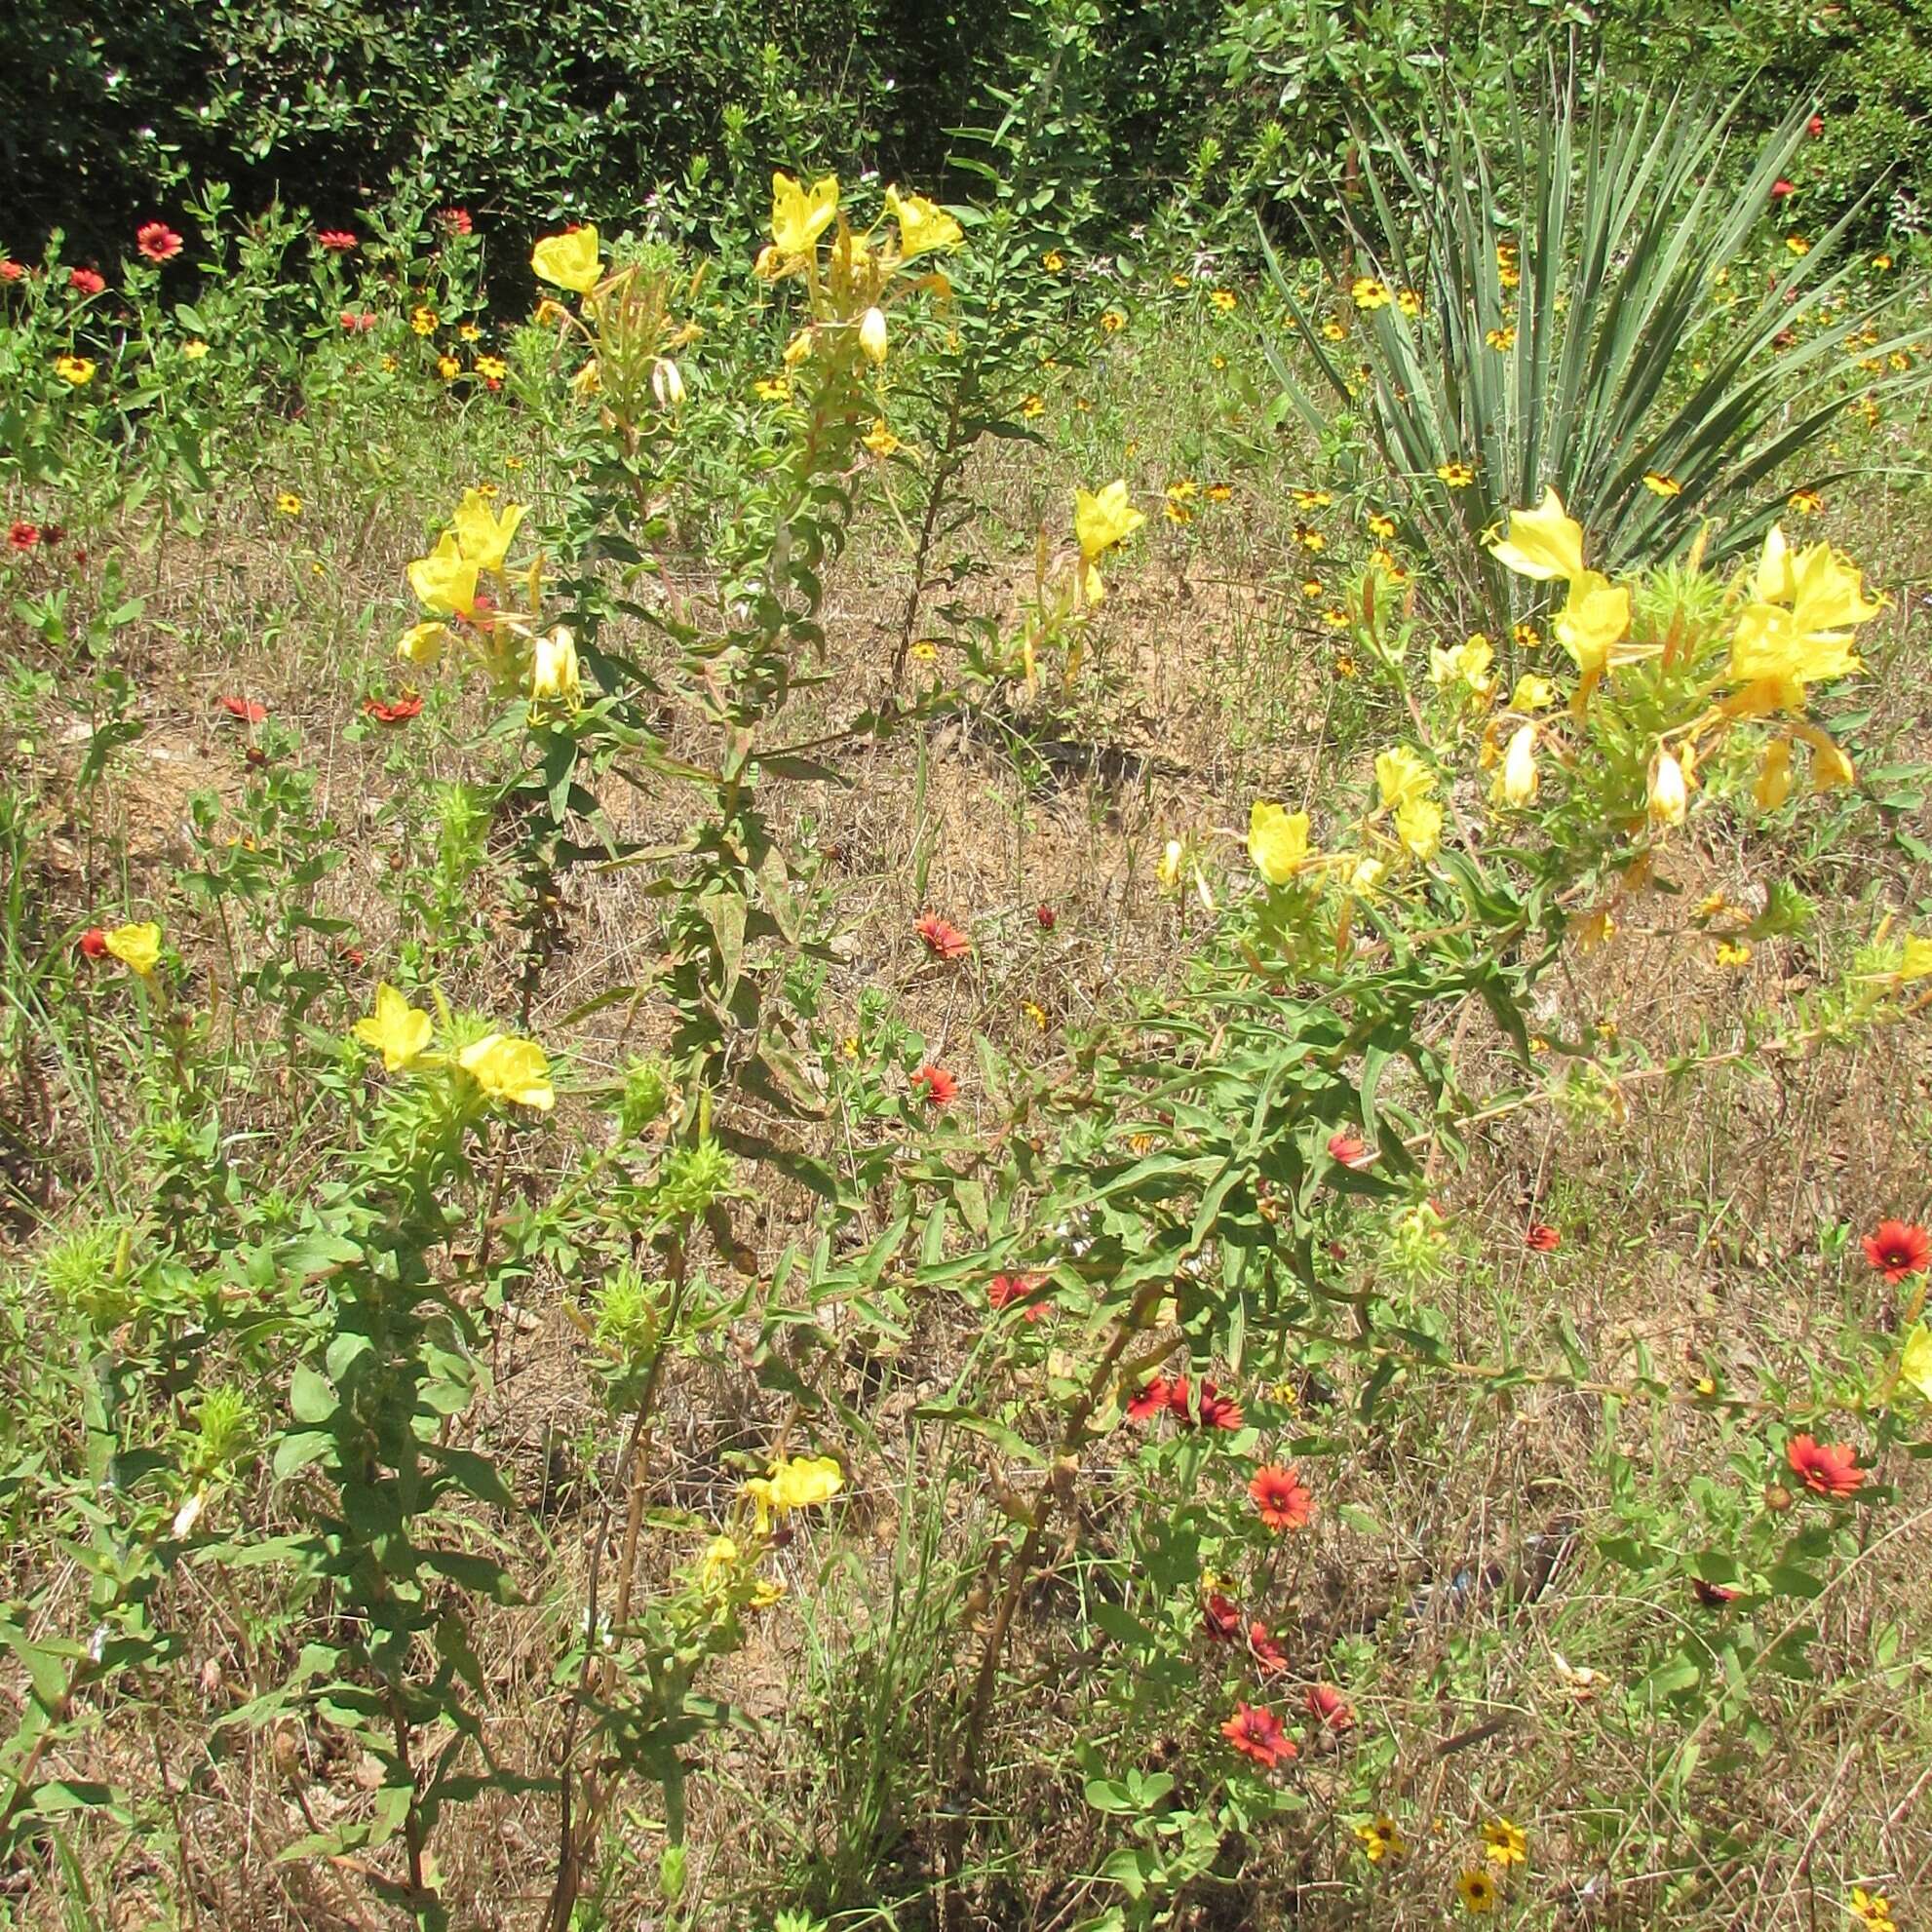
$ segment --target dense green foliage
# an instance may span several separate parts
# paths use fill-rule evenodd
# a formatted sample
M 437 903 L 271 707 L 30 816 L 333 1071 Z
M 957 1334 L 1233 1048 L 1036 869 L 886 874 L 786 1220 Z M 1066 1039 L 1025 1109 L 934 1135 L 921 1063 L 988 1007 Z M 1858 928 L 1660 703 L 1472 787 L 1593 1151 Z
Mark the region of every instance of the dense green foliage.
M 1551 6 L 1512 12 L 1374 0 L 1029 0 L 990 16 L 906 0 L 538 0 L 436 8 L 361 0 L 167 0 L 157 6 L 111 0 L 80 17 L 51 0 L 23 0 L 0 17 L 0 162 L 12 191 L 0 247 L 33 254 L 58 225 L 85 251 L 103 251 L 138 218 L 174 216 L 197 183 L 227 183 L 245 212 L 277 198 L 347 226 L 371 203 L 458 204 L 522 232 L 578 210 L 624 221 L 655 206 L 709 229 L 772 157 L 941 180 L 962 153 L 956 135 L 1022 91 L 1050 90 L 1052 142 L 1116 219 L 1140 219 L 1173 208 L 1239 216 L 1255 202 L 1332 204 L 1346 182 L 1352 119 L 1368 107 L 1399 126 L 1426 123 L 1445 85 L 1483 109 L 1552 56 L 1622 87 L 1665 77 L 1726 96 L 1756 77 L 1765 129 L 1809 95 L 1826 117 L 1796 176 L 1801 207 L 1835 208 L 1892 171 L 1895 226 L 1913 226 L 1912 185 L 1932 159 L 1932 60 L 1922 45 L 1923 0 L 1861 0 L 1799 12 L 1764 6 L 1697 11 L 1671 0 L 1608 7 L 1587 27 Z

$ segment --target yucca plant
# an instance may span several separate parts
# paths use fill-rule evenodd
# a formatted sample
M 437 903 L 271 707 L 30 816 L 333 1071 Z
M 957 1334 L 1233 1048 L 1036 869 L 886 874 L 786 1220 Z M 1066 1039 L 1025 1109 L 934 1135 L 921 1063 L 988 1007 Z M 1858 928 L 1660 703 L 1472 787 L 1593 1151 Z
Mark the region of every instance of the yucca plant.
M 1806 248 L 1789 248 L 1757 290 L 1732 269 L 1773 201 L 1772 190 L 1804 133 L 1810 103 L 1799 105 L 1746 166 L 1733 166 L 1726 141 L 1742 98 L 1719 111 L 1673 99 L 1599 97 L 1587 114 L 1552 76 L 1544 113 L 1513 100 L 1501 139 L 1486 139 L 1470 110 L 1446 104 L 1439 140 L 1424 152 L 1378 120 L 1359 131 L 1364 192 L 1346 211 L 1354 267 L 1341 278 L 1340 310 L 1325 317 L 1262 237 L 1275 284 L 1320 379 L 1310 389 L 1275 344 L 1270 354 L 1291 402 L 1319 434 L 1340 406 L 1359 412 L 1408 505 L 1410 532 L 1503 638 L 1524 594 L 1479 541 L 1512 506 L 1533 504 L 1551 484 L 1588 531 L 1604 569 L 1673 559 L 1709 523 L 1708 555 L 1719 560 L 1758 541 L 1790 488 L 1837 479 L 1805 473 L 1844 415 L 1848 375 L 1874 401 L 1924 382 L 1912 352 L 1928 332 L 1879 330 L 1846 284 L 1862 262 L 1840 246 L 1860 213 L 1855 207 Z M 1846 359 L 1847 348 L 1885 372 L 1862 376 Z

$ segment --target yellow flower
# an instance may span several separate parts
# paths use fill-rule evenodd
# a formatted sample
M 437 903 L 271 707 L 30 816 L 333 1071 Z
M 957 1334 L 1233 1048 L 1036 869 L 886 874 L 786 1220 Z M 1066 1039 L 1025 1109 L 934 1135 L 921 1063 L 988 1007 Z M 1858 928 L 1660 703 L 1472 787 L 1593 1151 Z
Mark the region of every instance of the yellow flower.
M 1630 623 L 1630 594 L 1627 588 L 1613 585 L 1598 571 L 1584 570 L 1571 584 L 1565 606 L 1558 615 L 1553 628 L 1557 638 L 1584 674 L 1600 673 L 1608 667 L 1614 645 L 1627 635 Z
M 431 612 L 468 616 L 474 608 L 477 587 L 478 563 L 464 555 L 456 531 L 446 530 L 429 557 L 411 561 L 407 567 L 409 582 L 420 602 Z
M 1429 862 L 1440 852 L 1442 839 L 1443 814 L 1442 807 L 1429 798 L 1409 798 L 1396 808 L 1394 822 L 1398 837 L 1412 856 L 1423 863 Z
M 760 400 L 768 402 L 783 402 L 790 398 L 792 391 L 790 379 L 785 375 L 760 379 L 754 383 L 754 393 Z
M 1304 486 L 1297 486 L 1291 489 L 1292 501 L 1299 508 L 1305 510 L 1326 507 L 1333 503 L 1332 493 L 1326 489 Z
M 508 549 L 526 508 L 516 503 L 507 504 L 499 516 L 490 509 L 488 500 L 481 489 L 466 490 L 452 522 L 463 557 L 483 570 L 502 571 Z
M 205 357 L 209 352 L 209 346 L 206 341 L 198 339 L 190 339 L 182 345 L 181 353 L 184 360 L 197 361 Z
M 532 703 L 551 701 L 566 704 L 574 709 L 581 705 L 582 693 L 580 670 L 572 634 L 566 627 L 559 626 L 551 635 L 536 638 L 533 649 L 531 679 Z
M 1075 534 L 1084 557 L 1091 564 L 1145 522 L 1144 515 L 1130 503 L 1127 482 L 1116 479 L 1097 493 L 1076 489 L 1074 521 Z
M 1058 274 L 1065 268 L 1064 256 L 1057 249 L 1051 249 L 1042 253 L 1041 262 L 1043 269 L 1049 273 Z
M 1535 625 L 1527 620 L 1517 622 L 1513 629 L 1512 635 L 1515 642 L 1520 646 L 1526 648 L 1534 648 L 1540 641 L 1540 636 Z
M 432 621 L 418 623 L 406 630 L 399 641 L 397 654 L 400 660 L 425 666 L 437 664 L 452 636 L 444 624 Z
M 1507 534 L 1488 544 L 1490 552 L 1508 569 L 1536 581 L 1575 580 L 1584 574 L 1582 526 L 1567 515 L 1556 489 L 1547 486 L 1541 504 L 1534 510 L 1512 509 L 1509 513 Z
M 858 340 L 863 354 L 876 366 L 883 365 L 888 353 L 888 338 L 886 318 L 882 310 L 874 304 L 867 309 L 860 323 Z
M 1428 797 L 1434 791 L 1435 777 L 1419 755 L 1407 746 L 1394 746 L 1383 751 L 1375 757 L 1374 768 L 1382 809 L 1394 809 L 1410 800 Z
M 918 639 L 908 646 L 908 656 L 914 661 L 922 663 L 937 663 L 940 656 L 940 648 L 934 639 Z
M 462 366 L 459 360 L 447 353 L 438 357 L 437 367 L 440 376 L 445 381 L 452 381 L 462 373 Z
M 1100 326 L 1103 331 L 1110 334 L 1117 333 L 1125 328 L 1127 319 L 1121 311 L 1110 308 L 1102 312 L 1100 318 Z
M 1803 237 L 1795 234 L 1788 237 L 1786 244 L 1788 251 L 1796 256 L 1802 257 L 1810 251 L 1811 244 Z
M 487 380 L 501 381 L 508 375 L 508 365 L 503 359 L 489 355 L 479 355 L 475 363 L 475 372 Z
M 889 185 L 884 196 L 887 212 L 898 223 L 901 258 L 908 259 L 934 250 L 948 250 L 960 246 L 964 235 L 957 220 L 932 201 L 920 195 L 903 195 Z M 828 184 L 821 182 L 813 194 L 821 193 Z M 836 197 L 835 179 L 831 185 Z
M 1411 318 L 1419 317 L 1423 308 L 1423 300 L 1419 292 L 1411 289 L 1405 288 L 1397 293 L 1396 304 L 1403 315 Z
M 1305 597 L 1318 599 L 1324 596 L 1325 592 L 1324 586 L 1318 578 L 1310 577 L 1302 581 L 1299 588 Z
M 1238 297 L 1233 291 L 1225 290 L 1216 290 L 1211 292 L 1209 299 L 1214 307 L 1223 313 L 1231 312 L 1238 306 Z
M 1340 629 L 1349 627 L 1353 621 L 1351 614 L 1346 608 L 1339 606 L 1328 606 L 1322 613 L 1324 622 L 1333 629 Z M 1343 675 L 1354 675 L 1350 672 Z
M 1853 1918 L 1860 1924 L 1876 1932 L 1890 1932 L 1895 1925 L 1888 1897 L 1883 1894 L 1867 1892 L 1863 1887 L 1853 1887 L 1848 1909 Z
M 1546 708 L 1555 700 L 1556 692 L 1550 681 L 1534 674 L 1524 674 L 1518 680 L 1511 694 L 1510 709 L 1518 712 L 1532 713 Z
M 63 355 L 56 359 L 53 366 L 55 373 L 62 380 L 76 388 L 84 386 L 91 382 L 96 372 L 97 364 L 91 359 L 67 355 Z
M 1049 1017 L 1044 1008 L 1031 1000 L 1022 1001 L 1022 1012 L 1034 1025 L 1036 1029 L 1045 1032 L 1049 1024 Z
M 1225 503 L 1231 500 L 1233 493 L 1232 486 L 1222 483 L 1217 483 L 1209 486 L 1206 492 L 1208 500 L 1217 504 Z
M 1495 790 L 1502 802 L 1517 808 L 1525 808 L 1533 798 L 1538 787 L 1538 773 L 1534 757 L 1537 727 L 1532 723 L 1524 723 L 1511 735 Z
M 1645 487 L 1660 498 L 1672 498 L 1681 493 L 1681 484 L 1668 474 L 1646 470 L 1642 480 Z
M 531 251 L 531 269 L 539 279 L 583 295 L 593 291 L 600 279 L 599 237 L 596 225 L 590 224 L 538 240 Z
M 1192 279 L 1187 273 L 1176 271 L 1171 277 L 1172 286 L 1178 290 L 1185 290 L 1192 286 Z
M 806 189 L 798 181 L 782 172 L 775 172 L 772 178 L 772 208 L 770 230 L 776 250 L 782 258 L 798 258 L 812 251 L 819 238 L 837 216 L 839 189 L 836 177 L 829 174 Z
M 489 1098 L 508 1101 L 542 1111 L 551 1110 L 555 1096 L 543 1048 L 534 1041 L 493 1032 L 463 1049 L 457 1062 Z
M 1779 527 L 1772 526 L 1755 575 L 1755 596 L 1740 617 L 1729 659 L 1728 675 L 1736 682 L 1757 688 L 1748 709 L 1802 709 L 1805 684 L 1837 676 L 1859 668 L 1850 631 L 1878 613 L 1880 604 L 1865 598 L 1861 572 L 1823 543 L 1792 553 Z
M 274 503 L 278 513 L 290 518 L 299 517 L 304 507 L 303 500 L 297 493 L 290 490 L 279 491 Z
M 374 1014 L 358 1021 L 352 1029 L 354 1037 L 381 1054 L 385 1070 L 393 1073 L 411 1065 L 431 1042 L 433 1024 L 430 1014 L 412 1007 L 402 992 L 386 983 L 377 984 Z
M 1500 1817 L 1483 1825 L 1481 1833 L 1488 1861 L 1505 1868 L 1526 1861 L 1526 1837 L 1523 1831 L 1507 1818 Z
M 787 368 L 794 368 L 810 358 L 814 349 L 813 331 L 808 328 L 802 328 L 795 332 L 788 342 L 782 354 L 782 361 Z
M 106 951 L 142 979 L 150 977 L 159 961 L 162 928 L 155 922 L 138 922 L 119 926 L 102 936 Z
M 1497 1902 L 1497 1888 L 1494 1880 L 1487 1872 L 1480 1869 L 1468 1869 L 1459 1874 L 1455 1881 L 1458 1900 L 1465 1911 L 1473 1914 L 1486 1915 L 1493 1912 Z
M 729 1583 L 740 1560 L 739 1546 L 729 1535 L 720 1534 L 714 1537 L 707 1546 L 699 1562 L 697 1576 L 699 1588 L 708 1593 L 716 1593 Z
M 1036 419 L 1045 413 L 1046 406 L 1045 399 L 1037 394 L 1029 394 L 1024 398 L 1021 406 L 1021 414 L 1027 419 Z
M 1747 965 L 1752 956 L 1752 947 L 1742 940 L 1725 940 L 1715 947 L 1715 962 L 1721 967 L 1737 969 Z
M 1351 286 L 1351 295 L 1355 305 L 1359 310 L 1370 311 L 1388 305 L 1392 297 L 1386 286 L 1376 278 L 1365 275 L 1357 278 Z
M 864 446 L 876 457 L 883 459 L 899 451 L 903 444 L 883 419 L 874 419 L 871 428 L 861 441 Z
M 1355 1835 L 1361 1842 L 1367 1857 L 1372 1863 L 1398 1862 L 1408 1854 L 1408 1844 L 1395 1821 L 1386 1815 L 1379 1815 L 1368 1823 L 1354 1827 Z
M 1875 269 L 1882 271 L 1890 269 L 1893 265 L 1893 257 L 1888 253 L 1881 252 L 1872 257 L 1871 265 Z
M 1297 523 L 1294 532 L 1294 539 L 1306 550 L 1312 554 L 1320 553 L 1326 547 L 1327 539 L 1324 533 L 1304 523 Z
M 1330 318 L 1322 324 L 1322 332 L 1327 341 L 1339 342 L 1345 339 L 1348 331 L 1346 324 L 1337 319 Z
M 1397 530 L 1396 519 L 1386 513 L 1377 511 L 1369 513 L 1367 523 L 1370 533 L 1379 540 L 1386 541 L 1393 539 Z
M 1252 807 L 1248 840 L 1248 854 L 1258 872 L 1272 886 L 1285 885 L 1305 868 L 1308 858 L 1309 816 L 1304 812 L 1289 813 L 1281 804 L 1257 799 Z
M 417 306 L 412 311 L 410 325 L 412 331 L 420 337 L 427 337 L 433 334 L 438 327 L 440 319 L 434 310 L 426 306 Z
M 768 1476 L 751 1479 L 743 1485 L 743 1492 L 754 1502 L 758 1534 L 767 1533 L 773 1519 L 780 1520 L 793 1511 L 818 1506 L 830 1501 L 844 1485 L 839 1462 L 829 1456 L 788 1458 L 774 1463 Z
M 1517 337 L 1517 329 L 1512 326 L 1491 328 L 1486 332 L 1485 341 L 1488 346 L 1497 351 L 1506 352 L 1514 348 Z
M 1474 482 L 1474 470 L 1464 461 L 1452 460 L 1437 466 L 1435 473 L 1445 485 L 1451 488 L 1466 487 Z
M 1493 682 L 1488 674 L 1493 661 L 1493 649 L 1486 636 L 1480 633 L 1473 635 L 1460 645 L 1449 649 L 1434 647 L 1431 652 L 1431 677 L 1439 687 L 1457 681 L 1465 683 L 1479 696 L 1487 696 Z

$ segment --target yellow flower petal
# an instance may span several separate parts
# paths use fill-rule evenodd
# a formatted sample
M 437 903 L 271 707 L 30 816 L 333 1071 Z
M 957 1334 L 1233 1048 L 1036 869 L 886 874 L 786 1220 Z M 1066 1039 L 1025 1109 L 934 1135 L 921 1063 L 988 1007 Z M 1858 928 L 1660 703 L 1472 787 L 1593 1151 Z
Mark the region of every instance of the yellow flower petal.
M 599 233 L 595 225 L 584 225 L 561 234 L 540 239 L 532 249 L 531 268 L 539 278 L 583 295 L 595 290 L 601 276 Z
M 412 1007 L 401 991 L 383 982 L 376 988 L 374 1014 L 357 1022 L 352 1030 L 354 1037 L 381 1054 L 386 1071 L 393 1073 L 409 1066 L 428 1046 L 434 1029 L 430 1014 Z
M 121 925 L 102 936 L 106 951 L 144 980 L 152 974 L 159 960 L 162 933 L 160 925 L 151 921 Z
M 546 1112 L 553 1106 L 555 1096 L 543 1048 L 533 1041 L 492 1032 L 460 1052 L 458 1063 L 490 1098 L 508 1101 Z
M 1490 553 L 1509 569 L 1536 581 L 1575 580 L 1584 574 L 1582 526 L 1566 514 L 1555 488 L 1546 488 L 1541 504 L 1534 510 L 1511 510 L 1507 534 L 1489 544 Z
M 1254 865 L 1270 886 L 1286 885 L 1305 866 L 1308 856 L 1309 818 L 1305 812 L 1289 813 L 1280 803 L 1256 799 L 1252 808 L 1247 849 Z

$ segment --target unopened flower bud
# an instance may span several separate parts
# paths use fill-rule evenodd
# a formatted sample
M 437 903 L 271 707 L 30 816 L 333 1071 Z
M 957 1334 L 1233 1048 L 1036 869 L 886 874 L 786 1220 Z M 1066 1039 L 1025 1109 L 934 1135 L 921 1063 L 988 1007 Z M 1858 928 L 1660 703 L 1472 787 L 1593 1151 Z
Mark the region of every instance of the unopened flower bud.
M 1500 781 L 1501 795 L 1510 806 L 1523 807 L 1529 803 L 1538 789 L 1538 774 L 1534 756 L 1536 725 L 1526 723 L 1516 730 L 1509 741 Z
M 682 404 L 685 394 L 684 383 L 676 364 L 669 359 L 660 358 L 653 365 L 650 379 L 652 395 L 661 410 L 674 409 Z
M 531 694 L 533 701 L 554 700 L 575 706 L 581 703 L 581 680 L 573 636 L 566 627 L 559 626 L 553 633 L 536 640 L 531 675 Z
M 1660 750 L 1653 763 L 1649 777 L 1648 807 L 1652 823 L 1660 827 L 1675 827 L 1682 824 L 1687 812 L 1687 789 L 1682 768 L 1676 757 L 1667 750 Z
M 859 340 L 862 351 L 875 365 L 882 365 L 887 355 L 887 323 L 882 310 L 875 306 L 868 309 L 860 322 Z
M 1763 1492 L 1763 1504 L 1766 1511 L 1776 1515 L 1786 1513 L 1793 1507 L 1794 1499 L 1791 1491 L 1781 1484 L 1773 1483 L 1767 1485 Z

